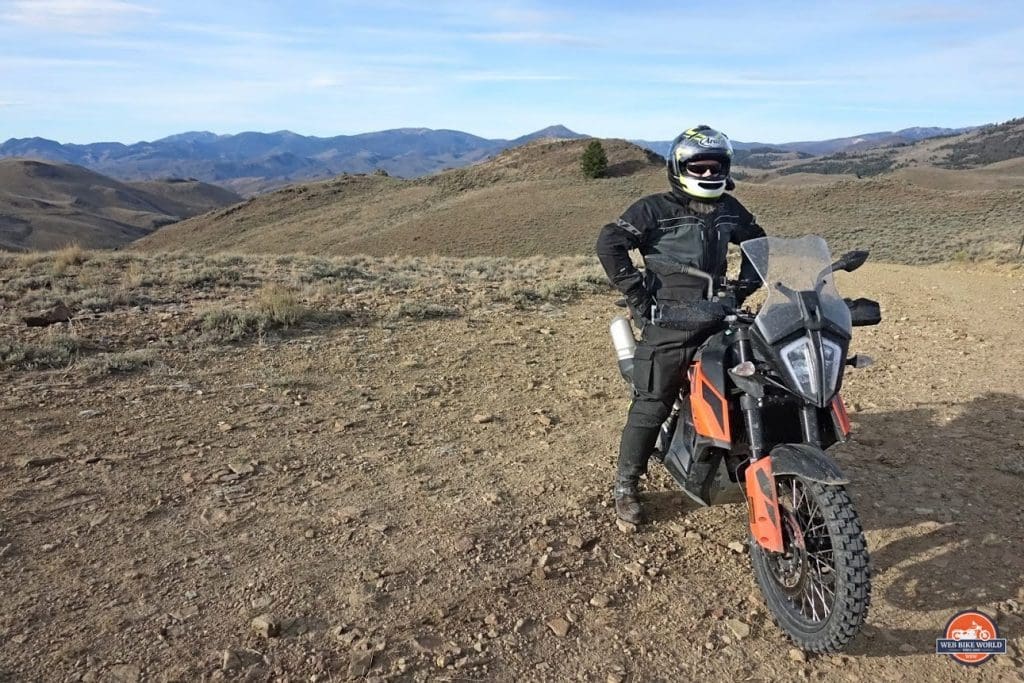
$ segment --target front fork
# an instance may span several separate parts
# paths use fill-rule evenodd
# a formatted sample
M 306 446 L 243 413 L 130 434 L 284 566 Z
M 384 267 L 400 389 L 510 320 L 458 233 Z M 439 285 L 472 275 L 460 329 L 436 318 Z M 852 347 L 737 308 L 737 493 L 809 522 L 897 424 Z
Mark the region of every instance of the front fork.
M 750 463 L 745 472 L 745 484 L 751 536 L 766 551 L 780 553 L 784 550 L 779 506 L 771 460 L 765 453 L 766 449 L 760 399 L 745 393 L 739 398 L 750 446 Z M 740 363 L 753 360 L 749 331 L 744 328 L 736 329 L 736 347 Z

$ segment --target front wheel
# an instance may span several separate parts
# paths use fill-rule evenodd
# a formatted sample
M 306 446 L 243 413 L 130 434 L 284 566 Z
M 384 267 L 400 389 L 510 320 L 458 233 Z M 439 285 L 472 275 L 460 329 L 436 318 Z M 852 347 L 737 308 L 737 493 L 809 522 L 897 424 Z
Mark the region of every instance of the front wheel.
M 869 557 L 860 521 L 844 488 L 837 485 L 826 485 L 793 475 L 780 475 L 775 478 L 783 529 L 783 553 L 771 553 L 751 539 L 751 556 L 754 573 L 775 622 L 802 650 L 818 653 L 841 651 L 859 631 L 865 619 L 870 599 L 870 578 Z

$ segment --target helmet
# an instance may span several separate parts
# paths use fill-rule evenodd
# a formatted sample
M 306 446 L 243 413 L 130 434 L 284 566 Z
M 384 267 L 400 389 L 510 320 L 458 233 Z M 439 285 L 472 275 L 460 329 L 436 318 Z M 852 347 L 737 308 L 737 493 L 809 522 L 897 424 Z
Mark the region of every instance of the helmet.
M 667 160 L 668 178 L 674 192 L 693 199 L 704 200 L 717 200 L 727 188 L 733 151 L 730 140 L 725 134 L 706 125 L 701 125 L 687 130 L 674 139 Z

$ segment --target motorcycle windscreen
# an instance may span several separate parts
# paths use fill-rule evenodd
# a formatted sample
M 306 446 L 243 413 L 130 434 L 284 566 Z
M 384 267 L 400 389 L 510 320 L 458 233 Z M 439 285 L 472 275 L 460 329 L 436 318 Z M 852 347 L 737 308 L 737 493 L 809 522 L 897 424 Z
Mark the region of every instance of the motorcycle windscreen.
M 826 240 L 818 236 L 809 235 L 798 238 L 765 237 L 743 242 L 740 247 L 767 286 L 768 296 L 755 320 L 756 325 L 766 341 L 772 344 L 801 329 L 803 324 L 799 301 L 792 294 L 804 291 L 817 291 L 821 316 L 849 337 L 852 328 L 850 310 L 837 291 L 831 269 L 832 259 Z

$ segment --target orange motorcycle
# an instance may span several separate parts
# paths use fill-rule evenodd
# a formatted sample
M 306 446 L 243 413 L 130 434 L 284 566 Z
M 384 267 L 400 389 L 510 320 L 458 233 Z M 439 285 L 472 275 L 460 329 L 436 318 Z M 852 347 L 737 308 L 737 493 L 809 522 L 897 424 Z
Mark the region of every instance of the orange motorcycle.
M 656 455 L 685 494 L 702 505 L 745 502 L 748 508 L 752 569 L 775 622 L 800 648 L 812 652 L 836 652 L 846 647 L 865 621 L 870 597 L 869 555 L 859 519 L 844 485 L 849 482 L 825 450 L 848 437 L 851 425 L 839 393 L 846 366 L 863 367 L 871 361 L 865 356 L 847 357 L 853 326 L 877 324 L 881 318 L 876 301 L 842 299 L 834 286 L 833 271 L 854 271 L 867 259 L 867 251 L 850 252 L 833 264 L 826 242 L 818 236 L 795 238 L 764 237 L 740 245 L 767 287 L 769 295 L 756 314 L 735 305 L 740 283 L 724 281 L 662 255 L 645 256 L 645 267 L 661 277 L 680 273 L 707 281 L 707 300 L 676 308 L 654 309 L 651 322 L 668 328 L 705 331 L 709 334 L 687 371 L 689 387 L 661 428 Z M 611 325 L 622 374 L 630 380 L 635 339 L 629 323 L 620 316 Z

